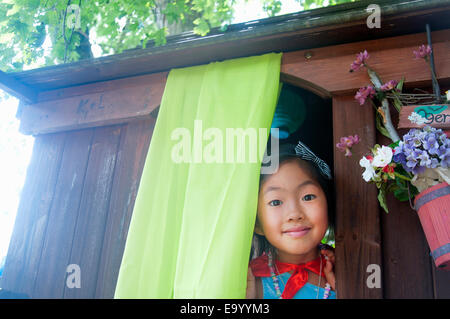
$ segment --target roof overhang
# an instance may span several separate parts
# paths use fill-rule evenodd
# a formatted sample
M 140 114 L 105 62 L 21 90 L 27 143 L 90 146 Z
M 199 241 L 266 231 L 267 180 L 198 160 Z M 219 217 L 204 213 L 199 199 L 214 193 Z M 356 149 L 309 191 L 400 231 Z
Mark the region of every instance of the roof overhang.
M 224 32 L 214 28 L 207 36 L 201 37 L 189 32 L 169 37 L 165 46 L 129 50 L 119 54 L 84 60 L 72 63 L 50 66 L 16 73 L 0 74 L 0 87 L 28 103 L 34 101 L 39 92 L 91 83 L 159 72 L 167 71 L 173 68 L 185 67 L 229 59 L 274 52 L 286 52 L 373 39 L 425 32 L 425 23 L 430 24 L 432 31 L 450 28 L 450 0 L 381 1 L 376 1 L 381 10 L 381 28 L 368 28 L 366 22 L 370 13 L 366 9 L 373 1 L 369 0 L 289 14 L 281 16 L 231 25 Z

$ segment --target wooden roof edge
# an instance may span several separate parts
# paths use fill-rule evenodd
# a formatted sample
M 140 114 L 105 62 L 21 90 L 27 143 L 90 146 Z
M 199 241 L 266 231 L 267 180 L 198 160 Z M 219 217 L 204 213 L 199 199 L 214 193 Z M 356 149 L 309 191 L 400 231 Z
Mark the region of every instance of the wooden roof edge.
M 26 103 L 33 103 L 37 102 L 38 91 L 29 85 L 25 85 L 19 81 L 15 79 L 15 77 L 10 74 L 0 71 L 0 89 Z
M 367 0 L 294 13 L 280 16 L 230 25 L 226 31 L 222 32 L 219 28 L 214 29 L 205 37 L 196 36 L 191 31 L 169 37 L 165 46 L 129 50 L 119 54 L 84 60 L 72 63 L 51 66 L 20 72 L 7 74 L 12 81 L 4 81 L 0 79 L 4 87 L 9 87 L 9 92 L 22 99 L 26 95 L 22 92 L 36 92 L 121 78 L 169 70 L 174 67 L 179 67 L 211 62 L 217 60 L 214 54 L 206 54 L 204 49 L 229 47 L 238 44 L 242 52 L 227 52 L 218 59 L 232 58 L 253 53 L 245 48 L 245 44 L 252 46 L 251 40 L 279 37 L 300 32 L 304 34 L 317 35 L 318 29 L 322 32 L 339 31 L 339 29 L 352 24 L 359 24 L 368 17 L 367 6 L 373 1 Z M 397 16 L 413 21 L 415 16 L 435 10 L 440 11 L 450 10 L 450 0 L 435 0 L 391 1 L 383 0 L 376 3 L 381 7 L 382 22 Z M 185 57 L 185 52 L 193 52 L 203 52 L 204 57 L 193 60 Z M 166 55 L 177 56 L 177 62 L 160 63 Z M 345 43 L 345 39 L 339 39 L 340 42 L 334 44 Z M 13 93 L 18 90 L 18 94 Z M 68 72 L 71 76 L 67 77 Z

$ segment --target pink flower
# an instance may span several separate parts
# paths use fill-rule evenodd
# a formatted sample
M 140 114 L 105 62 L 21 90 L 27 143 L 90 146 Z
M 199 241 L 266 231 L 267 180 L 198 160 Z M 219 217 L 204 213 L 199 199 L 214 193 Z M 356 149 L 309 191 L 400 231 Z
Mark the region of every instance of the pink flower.
M 382 85 L 380 88 L 382 91 L 389 91 L 395 89 L 398 83 L 396 80 L 390 80 L 390 81 Z
M 344 152 L 345 152 L 345 156 L 351 156 L 352 154 L 350 150 L 353 145 L 358 144 L 360 140 L 358 135 L 354 135 L 354 136 L 341 137 L 340 139 L 340 143 L 337 143 L 336 146 L 338 149 Z
M 426 58 L 431 54 L 431 48 L 429 45 L 425 46 L 426 45 L 421 45 L 418 51 L 413 51 L 414 54 L 416 59 L 423 58 L 427 59 Z
M 356 60 L 351 64 L 351 68 L 350 72 L 356 71 L 360 69 L 366 62 L 370 56 L 369 55 L 367 51 L 366 50 L 363 52 L 359 52 L 361 53 L 357 54 Z
M 376 92 L 373 86 L 369 85 L 369 86 L 358 89 L 360 90 L 356 93 L 355 98 L 355 99 L 359 101 L 360 105 L 363 105 L 368 97 L 371 98 L 375 95 Z

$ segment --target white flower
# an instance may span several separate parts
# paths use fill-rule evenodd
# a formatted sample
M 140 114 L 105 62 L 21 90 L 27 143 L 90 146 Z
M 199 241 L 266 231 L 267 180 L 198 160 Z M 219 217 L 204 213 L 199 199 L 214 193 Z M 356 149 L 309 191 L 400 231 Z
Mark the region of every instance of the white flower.
M 364 157 L 359 161 L 360 166 L 366 169 L 364 173 L 362 174 L 363 178 L 366 182 L 369 182 L 375 175 L 375 171 L 370 160 L 365 157 Z
M 427 120 L 427 119 L 423 117 L 419 114 L 415 112 L 412 112 L 408 117 L 408 118 L 412 123 L 420 125 L 424 124 Z
M 376 167 L 384 167 L 389 164 L 390 164 L 392 159 L 393 153 L 392 149 L 390 147 L 382 146 L 382 147 L 378 149 L 373 160 L 372 165 Z

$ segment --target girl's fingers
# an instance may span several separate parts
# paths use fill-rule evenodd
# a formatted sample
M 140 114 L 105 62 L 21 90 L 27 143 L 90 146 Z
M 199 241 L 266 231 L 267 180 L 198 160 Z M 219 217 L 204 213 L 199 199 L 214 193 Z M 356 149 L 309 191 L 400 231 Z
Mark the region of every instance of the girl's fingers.
M 321 250 L 321 253 L 325 256 L 326 256 L 328 260 L 332 262 L 334 265 L 335 261 L 335 256 L 334 251 L 328 250 Z
M 327 281 L 330 285 L 333 290 L 335 290 L 335 275 L 333 269 L 333 264 L 329 261 L 327 261 L 327 262 L 324 269 L 324 273 Z
M 335 253 L 328 250 L 322 250 L 321 252 L 326 258 L 326 259 L 330 261 L 334 264 L 335 259 L 334 254 Z

